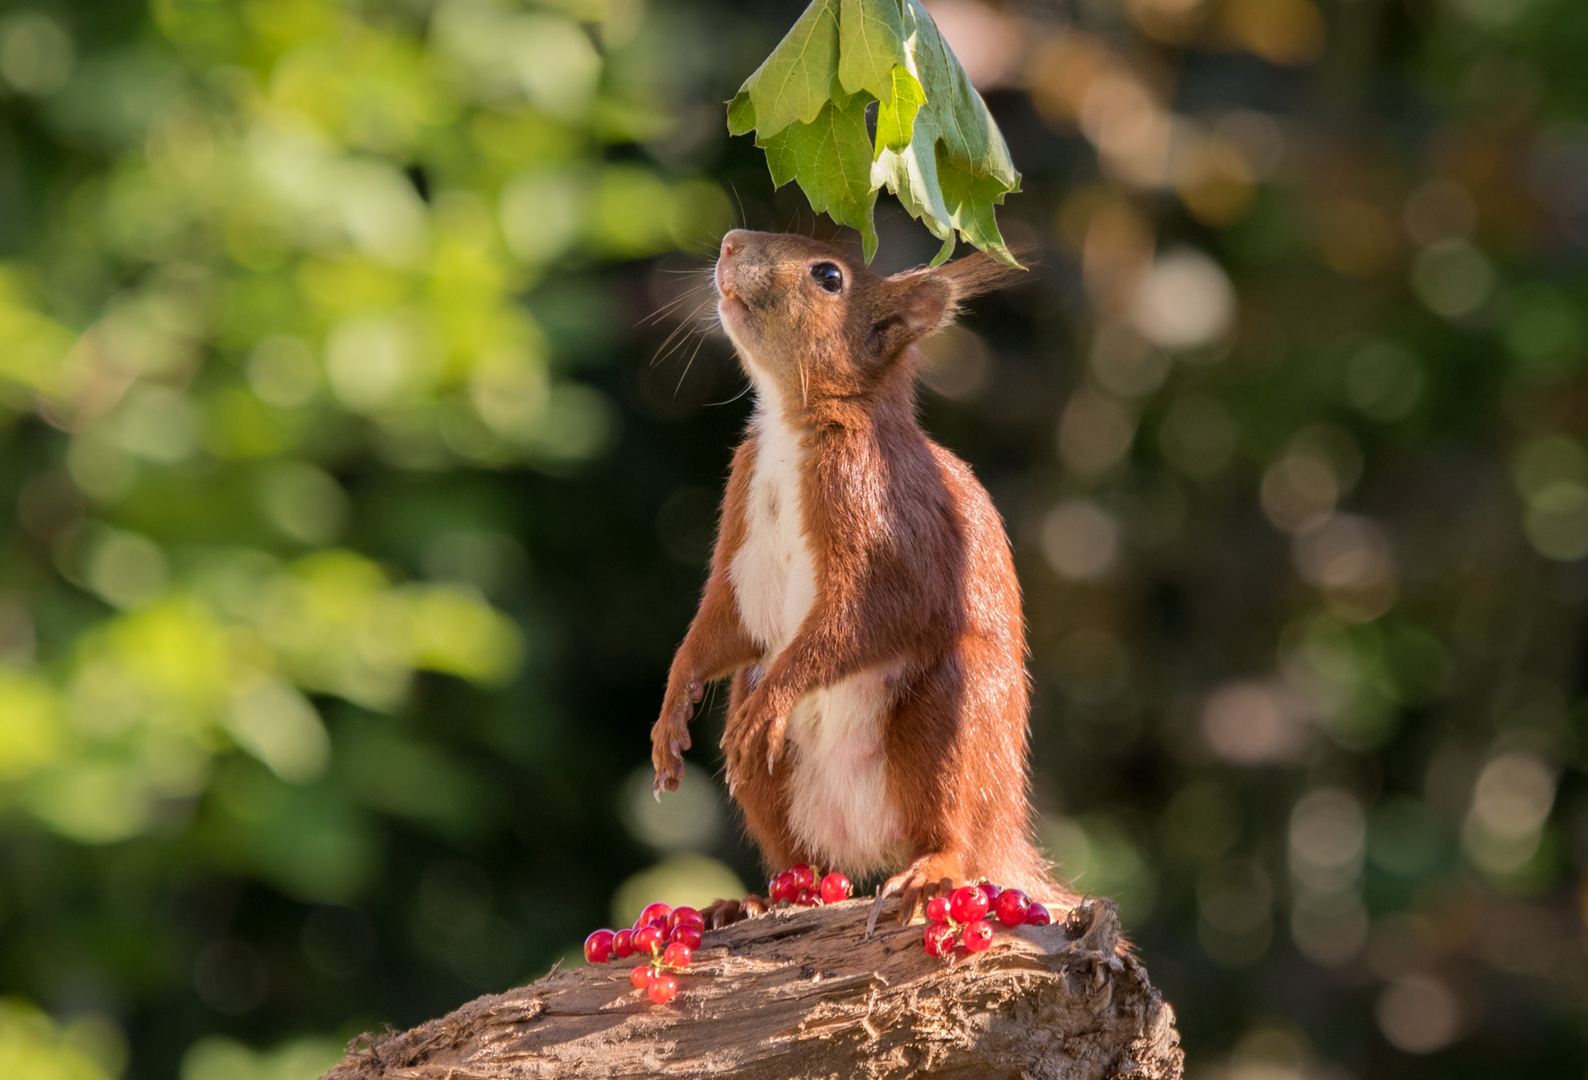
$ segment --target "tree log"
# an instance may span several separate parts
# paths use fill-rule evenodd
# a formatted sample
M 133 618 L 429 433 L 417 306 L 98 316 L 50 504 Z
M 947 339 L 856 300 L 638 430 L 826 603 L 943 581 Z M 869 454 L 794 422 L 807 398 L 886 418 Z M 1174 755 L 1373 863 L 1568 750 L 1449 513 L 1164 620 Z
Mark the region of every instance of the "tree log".
M 901 929 L 888 919 L 870 941 L 863 936 L 870 901 L 854 900 L 826 907 L 780 910 L 708 933 L 674 1003 L 657 1007 L 629 983 L 630 960 L 556 971 L 525 987 L 484 997 L 410 1031 L 358 1038 L 325 1080 L 549 1080 L 566 1077 L 868 1078 L 923 1076 L 1064 1080 L 1112 1077 L 1171 1080 L 1183 1075 L 1183 1058 L 1171 1008 L 1150 984 L 1142 964 L 1122 944 L 1116 910 L 1108 900 L 1090 900 L 1052 927 L 997 928 L 991 948 L 974 956 L 960 949 L 946 962 L 924 953 L 921 922 Z

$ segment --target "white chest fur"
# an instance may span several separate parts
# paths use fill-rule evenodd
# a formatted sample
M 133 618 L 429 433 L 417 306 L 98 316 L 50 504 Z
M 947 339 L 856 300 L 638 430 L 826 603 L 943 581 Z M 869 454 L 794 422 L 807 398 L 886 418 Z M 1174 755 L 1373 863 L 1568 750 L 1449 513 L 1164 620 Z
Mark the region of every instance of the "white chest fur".
M 858 876 L 897 865 L 905 855 L 900 819 L 887 785 L 883 722 L 893 698 L 893 683 L 903 664 L 893 663 L 809 691 L 794 705 L 787 730 L 790 793 L 789 825 L 812 859 Z M 816 601 L 816 566 L 806 534 L 800 481 L 805 452 L 797 432 L 787 424 L 775 387 L 758 381 L 755 464 L 747 503 L 744 540 L 730 567 L 730 577 L 744 626 L 764 650 L 761 665 L 766 671 L 799 630 Z
M 734 558 L 729 572 L 744 625 L 771 658 L 782 650 L 798 629 L 814 603 L 816 592 L 815 566 L 804 532 L 804 517 L 801 498 L 801 467 L 805 456 L 798 433 L 786 423 L 774 388 L 762 387 L 755 419 L 756 455 L 747 506 L 744 541 Z

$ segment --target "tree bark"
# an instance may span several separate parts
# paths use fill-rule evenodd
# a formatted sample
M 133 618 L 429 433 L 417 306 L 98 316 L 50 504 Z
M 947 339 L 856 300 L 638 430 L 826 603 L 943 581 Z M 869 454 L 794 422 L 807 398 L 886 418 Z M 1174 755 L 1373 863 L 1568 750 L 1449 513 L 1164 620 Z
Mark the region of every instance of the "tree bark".
M 867 1078 L 940 1077 L 1082 1080 L 1108 1077 L 1177 1080 L 1184 1072 L 1172 1009 L 1149 983 L 1145 969 L 1121 942 L 1117 912 L 1109 900 L 1088 900 L 1066 921 L 1047 927 L 997 928 L 991 949 L 972 956 L 960 949 L 946 962 L 924 953 L 920 922 L 901 929 L 887 920 L 870 941 L 863 936 L 870 901 L 856 900 L 820 908 L 781 910 L 708 933 L 675 1002 L 657 1007 L 629 983 L 630 960 L 554 972 L 528 986 L 484 997 L 407 1032 L 359 1037 L 325 1080 L 553 1080 L 565 1077 Z

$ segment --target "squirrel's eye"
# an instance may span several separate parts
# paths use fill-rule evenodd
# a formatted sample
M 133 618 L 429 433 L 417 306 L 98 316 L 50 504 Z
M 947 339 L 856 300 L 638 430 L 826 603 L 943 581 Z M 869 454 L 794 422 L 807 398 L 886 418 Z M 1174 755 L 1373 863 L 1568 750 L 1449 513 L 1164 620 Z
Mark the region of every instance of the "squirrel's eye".
M 822 262 L 812 265 L 811 270 L 811 275 L 818 285 L 826 291 L 833 293 L 841 291 L 843 284 L 843 274 L 839 266 L 830 262 Z

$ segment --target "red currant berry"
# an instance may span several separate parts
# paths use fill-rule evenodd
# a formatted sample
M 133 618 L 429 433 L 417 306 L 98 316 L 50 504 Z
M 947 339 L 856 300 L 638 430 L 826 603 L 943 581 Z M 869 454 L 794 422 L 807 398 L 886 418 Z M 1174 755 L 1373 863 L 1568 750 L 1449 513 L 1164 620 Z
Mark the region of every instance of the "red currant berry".
M 666 930 L 670 933 L 682 925 L 690 925 L 704 930 L 705 924 L 704 917 L 696 909 L 686 906 L 681 906 L 673 910 L 666 922 Z
M 702 933 L 699 928 L 689 925 L 683 925 L 674 930 L 668 939 L 669 944 L 680 943 L 686 945 L 692 950 L 699 948 L 702 940 Z
M 614 935 L 612 931 L 605 929 L 600 929 L 589 935 L 584 943 L 584 954 L 588 962 L 595 963 L 606 963 L 612 959 L 612 950 Z
M 658 902 L 649 904 L 645 907 L 633 926 L 637 929 L 658 921 L 665 923 L 673 909 L 667 904 Z
M 990 882 L 982 882 L 977 887 L 983 891 L 987 896 L 990 905 L 994 904 L 1001 891 L 1000 887 Z
M 1006 926 L 1012 927 L 1024 924 L 1027 918 L 1030 902 L 1022 891 L 1017 889 L 1008 889 L 1002 891 L 994 902 L 993 910 L 998 920 Z
M 631 969 L 630 979 L 631 983 L 636 989 L 643 990 L 647 989 L 653 977 L 653 969 L 648 963 L 637 965 Z
M 981 919 L 976 919 L 964 927 L 962 943 L 968 952 L 974 953 L 986 950 L 990 946 L 994 932 L 990 925 Z
M 925 950 L 929 955 L 936 957 L 947 956 L 952 949 L 954 942 L 954 933 L 952 929 L 945 925 L 933 923 L 927 926 L 923 935 L 923 942 Z
M 826 875 L 822 880 L 820 886 L 820 894 L 823 901 L 827 903 L 836 903 L 848 899 L 851 894 L 851 882 L 842 873 L 834 872 Z
M 666 1004 L 675 998 L 678 990 L 678 981 L 674 976 L 664 973 L 657 973 L 649 980 L 647 992 L 651 1000 L 657 1004 Z
M 631 940 L 635 952 L 650 953 L 655 952 L 662 942 L 664 937 L 662 929 L 655 925 L 647 925 L 634 932 Z
M 936 924 L 946 924 L 949 918 L 950 912 L 949 899 L 943 896 L 935 896 L 926 904 L 925 915 L 930 922 Z
M 1028 908 L 1025 923 L 1029 925 L 1042 926 L 1050 925 L 1052 921 L 1049 911 L 1042 903 L 1032 902 Z
M 682 942 L 671 942 L 665 949 L 662 955 L 662 962 L 669 967 L 680 968 L 687 968 L 692 958 L 693 950 L 687 945 Z
M 776 876 L 772 881 L 770 891 L 771 899 L 775 902 L 792 901 L 797 897 L 798 887 L 795 881 L 795 876 L 792 871 L 784 871 Z
M 612 945 L 612 955 L 614 959 L 621 959 L 629 957 L 634 951 L 632 940 L 633 931 L 626 928 L 615 933 Z
M 814 870 L 807 864 L 798 864 L 789 871 L 794 875 L 796 887 L 800 889 L 811 889 L 815 887 L 816 879 Z
M 969 923 L 980 919 L 987 912 L 990 905 L 987 896 L 981 889 L 969 885 L 954 890 L 949 897 L 949 910 L 953 918 L 960 923 Z
M 817 895 L 807 888 L 803 888 L 799 890 L 794 902 L 798 906 L 807 907 L 816 906 L 819 901 Z

